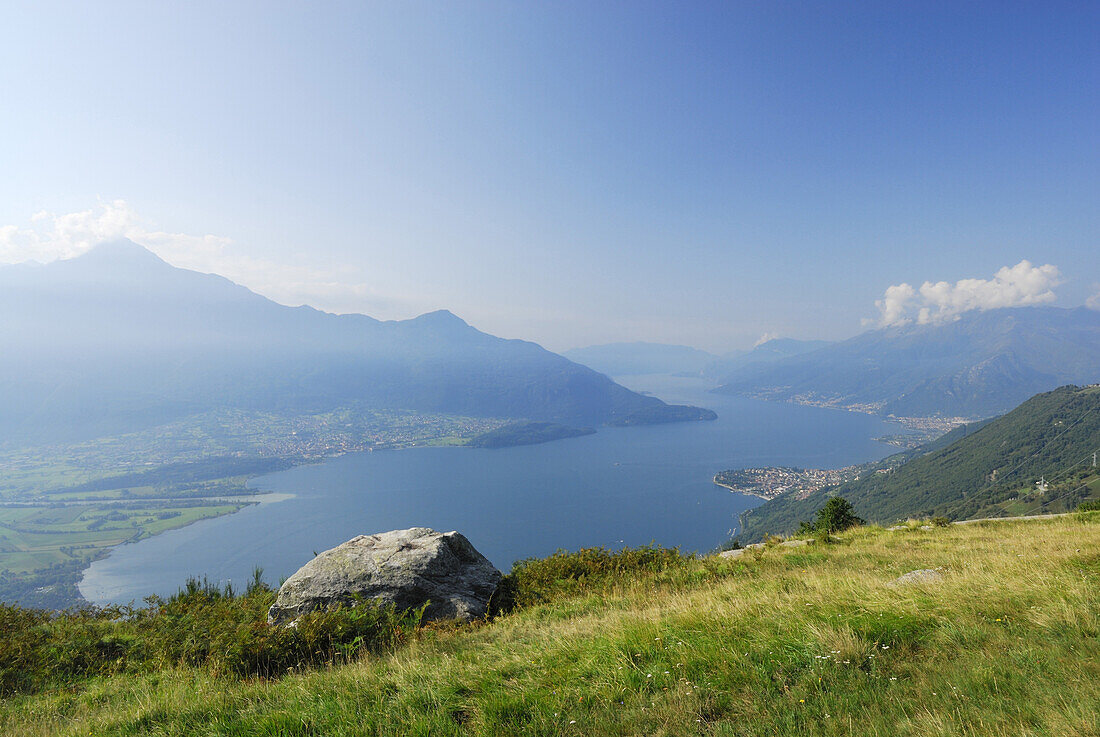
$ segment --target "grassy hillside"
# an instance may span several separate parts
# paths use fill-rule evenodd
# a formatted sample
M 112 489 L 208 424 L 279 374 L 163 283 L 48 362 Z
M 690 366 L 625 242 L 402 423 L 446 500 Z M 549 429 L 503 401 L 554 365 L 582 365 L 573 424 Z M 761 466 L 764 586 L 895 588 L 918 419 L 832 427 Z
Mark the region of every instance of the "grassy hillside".
M 1100 385 L 1082 388 L 1067 386 L 1031 398 L 1013 411 L 987 423 L 960 428 L 913 455 L 906 463 L 884 474 L 872 469 L 857 480 L 800 498 L 798 493 L 787 493 L 743 515 L 743 540 L 757 540 L 770 533 L 786 534 L 797 528 L 801 520 L 809 520 L 831 494 L 839 494 L 851 502 L 860 516 L 875 522 L 887 523 L 912 516 L 944 516 L 955 519 L 1068 511 L 1084 499 L 1100 497 L 1100 477 L 1091 465 L 1092 453 L 1100 449 Z M 1038 493 L 1034 483 L 1045 477 L 1050 486 L 1045 493 Z
M 84 734 L 481 735 L 524 734 L 559 735 L 1100 735 L 1100 512 L 1036 521 L 1010 521 L 895 531 L 861 527 L 834 543 L 795 548 L 772 546 L 732 560 L 687 558 L 668 551 L 558 556 L 521 567 L 511 580 L 519 608 L 482 626 L 426 628 L 373 640 L 381 654 L 364 655 L 356 662 L 300 672 L 296 667 L 271 680 L 234 676 L 219 655 L 198 666 L 142 661 L 111 676 L 61 677 L 37 692 L 8 696 L 0 705 L 0 733 L 7 735 Z M 914 569 L 939 569 L 943 581 L 898 587 L 891 582 Z

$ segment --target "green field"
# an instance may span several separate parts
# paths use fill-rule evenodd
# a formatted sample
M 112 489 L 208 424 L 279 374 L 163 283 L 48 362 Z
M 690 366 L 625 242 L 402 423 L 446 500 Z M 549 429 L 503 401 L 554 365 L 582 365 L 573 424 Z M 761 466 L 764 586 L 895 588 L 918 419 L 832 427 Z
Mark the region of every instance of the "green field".
M 33 448 L 0 448 L 0 601 L 62 609 L 82 602 L 76 586 L 83 568 L 118 544 L 139 539 L 200 520 L 237 511 L 245 504 L 237 500 L 257 493 L 246 484 L 253 477 L 338 454 L 374 448 L 397 448 L 423 444 L 460 445 L 501 425 L 502 421 L 399 410 L 378 410 L 350 407 L 318 414 L 286 416 L 268 412 L 222 411 L 202 414 L 145 431 L 68 444 Z
M 772 546 L 731 559 L 642 556 L 638 566 L 624 556 L 561 556 L 538 562 L 514 580 L 520 608 L 489 622 L 459 627 L 434 626 L 350 664 L 286 672 L 268 679 L 231 675 L 222 659 L 191 666 L 143 661 L 109 676 L 61 678 L 40 692 L 13 696 L 0 704 L 0 733 L 15 735 L 365 735 L 1049 735 L 1061 737 L 1100 735 L 1100 512 L 1034 521 L 1002 521 L 920 529 L 859 528 L 832 542 L 797 548 Z M 934 584 L 894 585 L 898 576 L 917 569 L 936 569 L 944 578 Z M 259 618 L 270 594 L 261 593 L 253 606 Z M 261 632 L 265 624 L 240 624 L 242 632 Z
M 152 507 L 130 507 L 119 505 L 76 505 L 52 507 L 0 507 L 0 600 L 25 600 L 43 606 L 66 607 L 79 601 L 75 588 L 81 569 L 116 546 L 201 520 L 238 511 L 243 504 L 214 503 L 182 506 L 166 502 Z

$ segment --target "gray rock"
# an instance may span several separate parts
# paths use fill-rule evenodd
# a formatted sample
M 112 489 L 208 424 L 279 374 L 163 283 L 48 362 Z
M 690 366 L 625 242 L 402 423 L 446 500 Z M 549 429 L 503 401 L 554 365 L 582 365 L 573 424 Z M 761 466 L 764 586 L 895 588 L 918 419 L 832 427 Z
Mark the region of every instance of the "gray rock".
M 742 548 L 735 548 L 732 550 L 724 550 L 718 554 L 718 558 L 739 558 L 750 550 L 762 550 L 768 547 L 767 545 L 761 542 L 754 542 Z
M 890 586 L 899 586 L 916 584 L 939 583 L 945 578 L 939 569 L 921 569 L 912 571 L 901 576 L 892 582 Z
M 357 537 L 318 555 L 285 581 L 269 611 L 268 621 L 273 624 L 287 623 L 310 611 L 368 600 L 394 605 L 399 609 L 414 608 L 430 602 L 424 613 L 424 621 L 454 619 L 469 621 L 486 616 L 489 601 L 499 585 L 503 575 L 458 532 L 440 533 L 428 528 L 413 528 Z

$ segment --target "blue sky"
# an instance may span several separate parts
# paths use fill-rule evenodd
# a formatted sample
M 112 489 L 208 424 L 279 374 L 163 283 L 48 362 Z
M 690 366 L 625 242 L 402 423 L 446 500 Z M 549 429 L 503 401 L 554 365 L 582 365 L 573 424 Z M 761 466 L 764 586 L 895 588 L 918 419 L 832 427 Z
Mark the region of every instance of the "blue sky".
M 1023 260 L 1058 268 L 1058 275 L 1035 283 L 1040 302 L 1078 306 L 1100 291 L 1100 7 L 1093 3 L 766 3 L 80 3 L 8 2 L 0 11 L 0 261 L 73 254 L 98 234 L 130 234 L 179 265 L 221 272 L 281 301 L 398 319 L 445 306 L 490 333 L 536 340 L 554 349 L 621 340 L 656 340 L 720 350 L 749 345 L 762 333 L 842 339 L 861 330 L 890 285 L 984 279 Z

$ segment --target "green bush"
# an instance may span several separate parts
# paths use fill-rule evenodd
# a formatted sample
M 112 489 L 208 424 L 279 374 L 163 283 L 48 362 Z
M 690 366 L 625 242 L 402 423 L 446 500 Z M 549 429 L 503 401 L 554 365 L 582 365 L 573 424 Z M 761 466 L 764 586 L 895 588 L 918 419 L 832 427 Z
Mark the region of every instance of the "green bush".
M 394 607 L 362 602 L 357 605 L 310 613 L 300 618 L 294 627 L 278 627 L 267 624 L 267 611 L 276 593 L 257 579 L 240 595 L 230 586 L 220 588 L 204 580 L 189 580 L 185 588 L 170 598 L 149 597 L 146 608 L 91 607 L 59 613 L 0 604 L 0 695 L 37 690 L 51 684 L 64 684 L 88 677 L 126 671 L 145 671 L 180 665 L 209 667 L 213 672 L 246 676 L 275 677 L 290 670 L 326 664 L 396 648 L 420 625 L 423 610 L 397 611 Z
M 820 530 L 826 533 L 841 532 L 855 526 L 861 525 L 866 522 L 855 514 L 851 504 L 844 497 L 835 496 L 830 498 L 823 508 L 818 512 L 816 526 Z
M 642 573 L 655 574 L 685 567 L 693 558 L 680 552 L 678 548 L 668 548 L 652 545 L 613 551 L 600 547 L 583 548 L 575 552 L 559 551 L 545 558 L 533 558 L 517 561 L 503 583 L 499 609 L 545 602 L 580 592 L 615 579 L 635 577 Z
M 1100 511 L 1100 499 L 1094 499 L 1092 500 L 1087 500 L 1082 502 L 1077 506 L 1075 511 L 1081 512 L 1096 511 Z
M 824 507 L 818 510 L 815 521 L 811 523 L 806 521 L 801 522 L 797 532 L 799 537 L 814 537 L 828 542 L 830 533 L 841 532 L 855 526 L 863 525 L 866 521 L 856 515 L 850 503 L 842 497 L 834 496 L 827 501 Z

